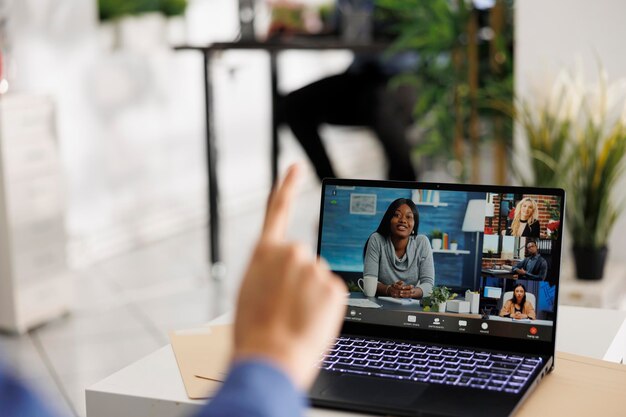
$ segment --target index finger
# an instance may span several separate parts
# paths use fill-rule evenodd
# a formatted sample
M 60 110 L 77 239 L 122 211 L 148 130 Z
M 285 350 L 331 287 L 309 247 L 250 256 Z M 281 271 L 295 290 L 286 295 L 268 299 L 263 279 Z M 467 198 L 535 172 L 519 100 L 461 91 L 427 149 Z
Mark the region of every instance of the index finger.
M 262 232 L 260 240 L 265 241 L 278 241 L 283 240 L 288 222 L 289 210 L 291 206 L 295 192 L 295 187 L 300 170 L 298 165 L 295 164 L 290 166 L 282 183 L 275 185 L 270 195 L 267 208 Z

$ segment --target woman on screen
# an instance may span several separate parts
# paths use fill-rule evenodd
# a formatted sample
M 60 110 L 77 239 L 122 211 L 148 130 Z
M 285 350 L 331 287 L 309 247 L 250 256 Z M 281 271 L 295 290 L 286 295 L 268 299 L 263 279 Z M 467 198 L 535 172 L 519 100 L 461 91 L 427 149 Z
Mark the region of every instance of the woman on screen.
M 526 290 L 524 285 L 520 283 L 516 285 L 514 289 L 513 298 L 506 301 L 500 312 L 500 316 L 505 317 L 510 317 L 514 319 L 536 319 L 536 314 L 533 305 L 526 300 Z
M 506 235 L 530 237 L 534 237 L 538 238 L 540 235 L 540 231 L 539 212 L 537 202 L 530 198 L 526 197 L 519 201 L 515 208 L 513 221 L 510 226 L 506 230 Z
M 414 203 L 409 199 L 400 198 L 393 201 L 386 211 L 376 231 L 370 235 L 365 245 L 364 262 L 364 274 L 378 277 L 377 296 L 390 296 L 398 298 L 414 298 L 418 299 L 430 295 L 434 282 L 434 266 L 431 246 L 429 240 L 426 236 L 417 234 L 419 223 L 419 213 Z

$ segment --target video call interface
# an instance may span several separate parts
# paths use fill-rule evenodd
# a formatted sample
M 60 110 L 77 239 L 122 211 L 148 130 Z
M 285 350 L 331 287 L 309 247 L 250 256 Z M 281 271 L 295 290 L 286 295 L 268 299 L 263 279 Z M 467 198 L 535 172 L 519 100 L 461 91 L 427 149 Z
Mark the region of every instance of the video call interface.
M 533 194 L 511 194 L 421 189 L 410 189 L 325 185 L 319 254 L 329 263 L 332 270 L 344 279 L 350 292 L 345 320 L 377 324 L 454 332 L 547 341 L 552 339 L 560 257 L 561 210 L 562 202 L 560 196 Z

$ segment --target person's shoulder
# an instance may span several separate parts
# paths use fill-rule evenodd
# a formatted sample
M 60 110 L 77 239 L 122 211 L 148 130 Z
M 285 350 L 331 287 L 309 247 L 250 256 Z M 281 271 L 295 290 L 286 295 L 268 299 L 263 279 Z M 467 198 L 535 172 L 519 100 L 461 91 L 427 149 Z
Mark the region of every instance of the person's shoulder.
M 429 249 L 431 248 L 430 241 L 426 235 L 418 235 L 414 238 L 418 248 L 423 249 Z
M 541 228 L 541 224 L 539 219 L 538 219 L 533 222 L 529 224 L 529 228 L 532 235 L 532 237 L 539 237 L 540 230 Z
M 430 243 L 430 242 L 427 236 L 423 234 L 419 234 L 415 236 L 415 238 L 416 242 L 421 243 Z
M 381 245 L 385 242 L 386 238 L 384 236 L 377 232 L 374 232 L 370 235 L 369 240 L 370 242 L 374 244 Z

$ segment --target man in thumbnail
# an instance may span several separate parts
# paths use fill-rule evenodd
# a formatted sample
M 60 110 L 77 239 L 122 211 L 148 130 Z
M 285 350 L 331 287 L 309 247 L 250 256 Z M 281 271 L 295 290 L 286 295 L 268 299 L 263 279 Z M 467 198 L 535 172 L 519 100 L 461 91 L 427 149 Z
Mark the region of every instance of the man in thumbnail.
M 386 211 L 376 231 L 370 235 L 365 245 L 364 254 L 364 274 L 378 277 L 377 295 L 401 298 L 414 298 L 418 299 L 430 295 L 434 282 L 434 267 L 432 251 L 429 240 L 426 236 L 417 234 L 419 223 L 419 213 L 414 203 L 410 199 L 400 198 L 392 202 Z
M 526 257 L 512 268 L 512 272 L 518 275 L 519 278 L 528 279 L 545 280 L 547 272 L 547 261 L 539 254 L 537 245 L 535 241 L 528 241 L 525 247 Z

